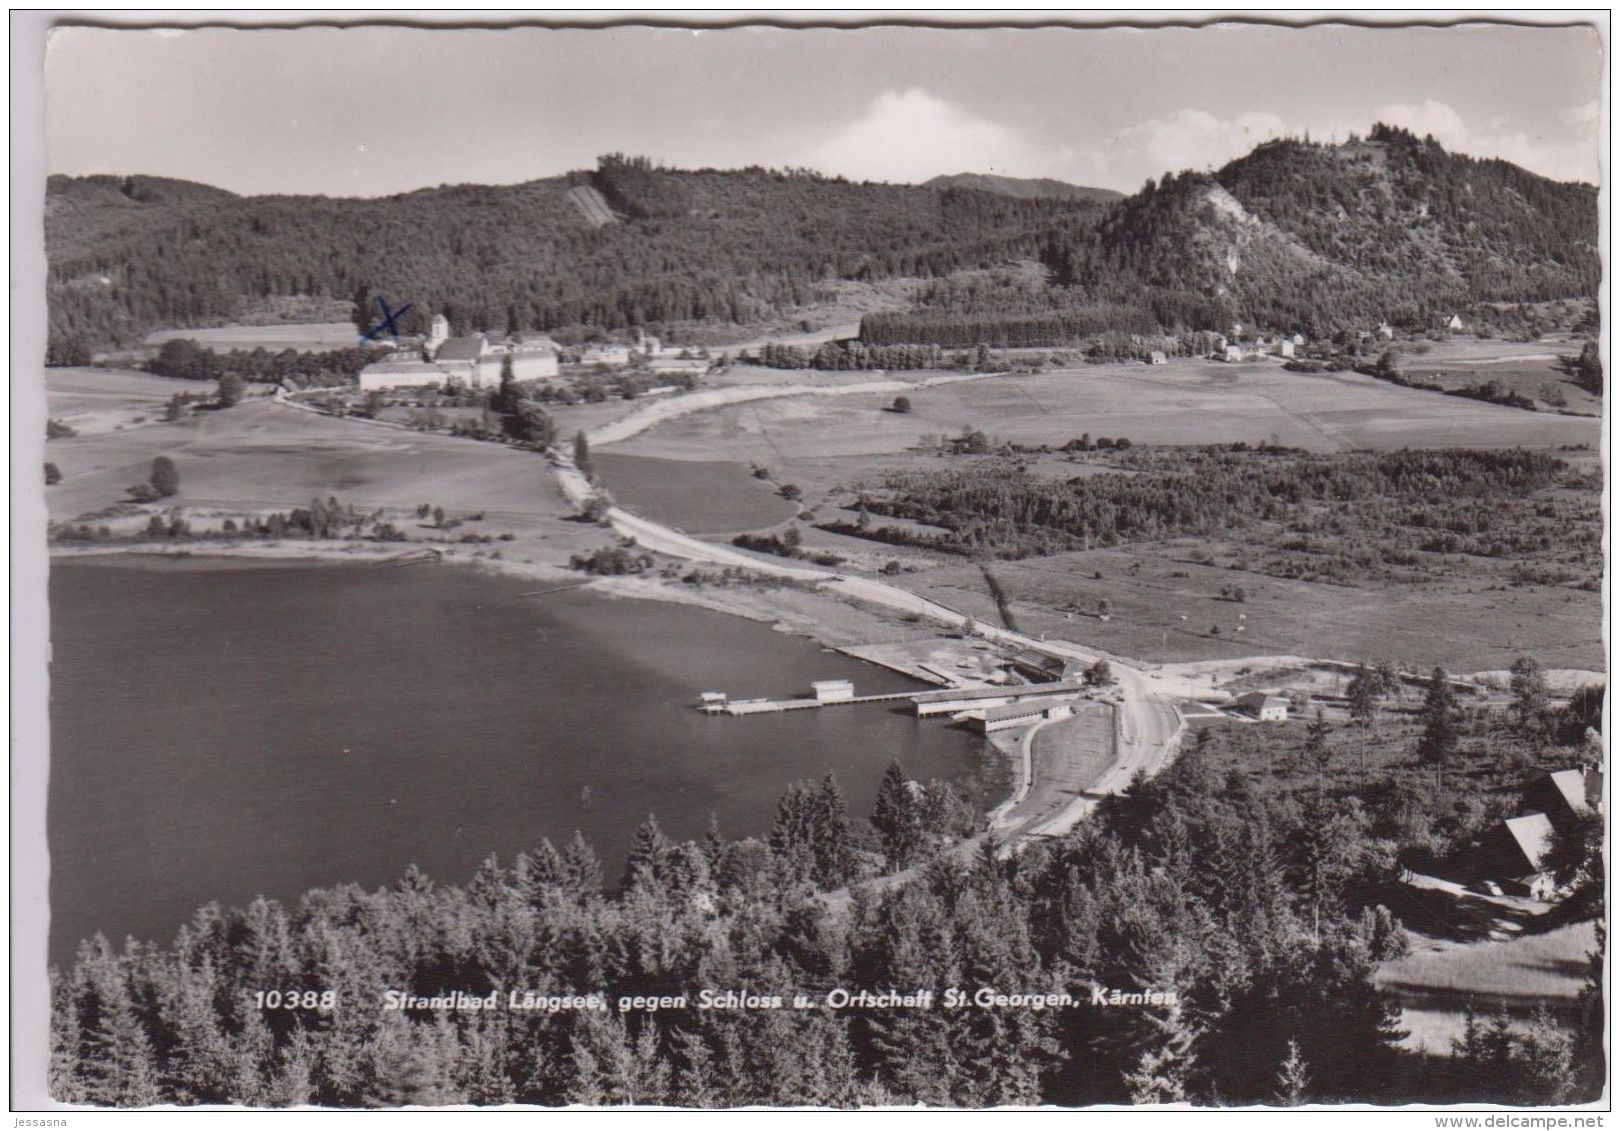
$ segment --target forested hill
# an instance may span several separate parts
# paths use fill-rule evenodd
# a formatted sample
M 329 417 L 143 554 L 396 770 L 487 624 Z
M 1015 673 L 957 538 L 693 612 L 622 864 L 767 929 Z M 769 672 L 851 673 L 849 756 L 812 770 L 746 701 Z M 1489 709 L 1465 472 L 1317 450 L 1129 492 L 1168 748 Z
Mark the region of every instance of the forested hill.
M 1110 203 L 1122 199 L 1125 194 L 1113 190 L 1089 187 L 1049 178 L 1019 178 L 989 174 L 961 173 L 935 177 L 924 183 L 924 187 L 940 189 L 959 188 L 997 193 L 1018 198 L 1043 198 L 1080 200 Z
M 347 299 L 364 290 L 414 304 L 417 315 L 445 312 L 459 333 L 471 328 L 623 327 L 704 319 L 747 324 L 810 302 L 820 280 L 935 276 L 1035 255 L 1043 233 L 1057 220 L 1082 224 L 1101 207 L 1087 201 L 1025 200 L 987 192 L 848 182 L 799 171 L 675 171 L 615 155 L 588 173 L 503 187 L 447 186 L 383 198 L 239 197 L 200 185 L 142 177 L 52 178 L 48 186 L 46 222 L 52 340 L 78 339 L 96 347 L 133 342 L 153 328 L 218 324 L 265 297 L 302 294 Z M 625 222 L 592 229 L 567 196 L 571 182 L 592 183 Z
M 1595 296 L 1601 273 L 1596 189 L 1588 185 L 1550 181 L 1504 161 L 1448 153 L 1434 141 L 1380 125 L 1367 137 L 1335 145 L 1288 139 L 1267 143 L 1215 173 L 1168 176 L 1113 208 L 1100 225 L 1089 225 L 1055 237 L 1046 256 L 1060 282 L 1123 293 L 1146 287 L 1173 288 L 1226 298 L 1239 319 L 1280 328 L 1371 317 L 1426 325 L 1472 303 Z
M 413 319 L 446 312 L 456 330 L 610 328 L 697 321 L 755 325 L 812 302 L 821 281 L 905 277 L 930 279 L 915 312 L 868 317 L 861 334 L 870 341 L 1056 345 L 1088 332 L 1208 329 L 1230 322 L 1325 331 L 1373 320 L 1431 326 L 1478 303 L 1594 296 L 1600 276 L 1595 188 L 1546 180 L 1506 162 L 1449 154 L 1432 141 L 1380 125 L 1367 137 L 1332 146 L 1291 139 L 1269 143 L 1216 172 L 1170 175 L 1115 203 L 1028 195 L 962 176 L 926 186 L 855 183 L 796 170 L 680 171 L 613 154 L 592 171 L 507 187 L 447 186 L 384 198 L 244 197 L 186 182 L 140 177 L 51 178 L 46 217 L 52 349 L 74 342 L 96 347 L 132 343 L 153 328 L 219 324 L 272 297 L 296 295 L 349 299 L 376 293 L 414 304 Z M 1049 275 L 1032 286 L 988 287 L 971 270 L 1039 258 Z M 592 226 L 567 194 L 579 182 L 593 185 L 622 222 Z

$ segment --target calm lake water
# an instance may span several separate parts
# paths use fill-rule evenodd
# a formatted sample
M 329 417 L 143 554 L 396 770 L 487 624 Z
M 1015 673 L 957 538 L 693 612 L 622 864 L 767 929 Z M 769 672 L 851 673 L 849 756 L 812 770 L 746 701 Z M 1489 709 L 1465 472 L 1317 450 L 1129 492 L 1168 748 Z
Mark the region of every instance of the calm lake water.
M 812 678 L 854 678 L 859 694 L 913 688 L 912 680 L 738 618 L 655 602 L 606 599 L 575 591 L 521 599 L 546 583 L 496 578 L 453 567 L 266 564 L 238 560 L 121 558 L 59 562 L 52 567 L 52 761 L 49 798 L 53 962 L 68 961 L 79 940 L 96 932 L 166 942 L 202 903 L 240 904 L 259 894 L 289 902 L 311 887 L 354 881 L 371 888 L 394 881 L 413 861 L 440 882 L 462 882 L 491 851 L 506 859 L 548 837 L 559 844 L 581 829 L 617 880 L 631 832 L 652 812 L 674 838 L 700 836 L 713 812 L 729 836 L 765 832 L 785 785 L 836 771 L 855 817 L 869 815 L 883 769 L 896 756 L 913 778 L 946 777 L 980 800 L 1004 788 L 1005 772 L 975 735 L 880 704 L 741 718 L 703 716 L 689 707 L 701 689 L 770 696 L 804 695 Z

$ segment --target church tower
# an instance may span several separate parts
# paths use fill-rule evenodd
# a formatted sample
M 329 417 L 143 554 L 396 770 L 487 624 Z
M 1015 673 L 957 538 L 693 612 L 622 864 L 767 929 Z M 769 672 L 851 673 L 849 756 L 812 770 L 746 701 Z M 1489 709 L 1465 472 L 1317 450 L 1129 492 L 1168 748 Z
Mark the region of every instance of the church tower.
M 448 319 L 442 314 L 435 314 L 431 322 L 431 331 L 426 343 L 426 350 L 431 355 L 450 337 L 450 329 Z

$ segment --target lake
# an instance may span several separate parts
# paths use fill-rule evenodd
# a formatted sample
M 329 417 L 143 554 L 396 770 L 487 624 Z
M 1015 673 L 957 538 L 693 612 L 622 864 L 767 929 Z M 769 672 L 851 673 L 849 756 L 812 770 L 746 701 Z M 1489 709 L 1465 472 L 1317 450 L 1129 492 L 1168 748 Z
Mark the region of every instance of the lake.
M 48 804 L 53 962 L 69 960 L 78 940 L 99 931 L 166 943 L 200 904 L 241 904 L 260 894 L 290 902 L 311 887 L 354 881 L 369 888 L 394 881 L 414 862 L 439 882 L 462 882 L 491 851 L 505 860 L 549 836 L 559 846 L 578 829 L 592 842 L 616 882 L 633 829 L 652 812 L 672 838 L 699 837 L 714 814 L 729 837 L 765 833 L 786 784 L 836 772 L 855 820 L 868 816 L 885 766 L 897 756 L 910 777 L 949 779 L 981 803 L 1004 795 L 1006 772 L 974 734 L 882 704 L 736 718 L 706 716 L 690 708 L 700 690 L 780 697 L 806 694 L 812 678 L 853 678 L 859 694 L 915 688 L 914 681 L 743 619 L 661 602 L 609 599 L 578 591 L 519 597 L 548 583 L 504 578 L 451 566 L 413 567 L 125 557 L 60 560 L 52 565 L 52 762 Z

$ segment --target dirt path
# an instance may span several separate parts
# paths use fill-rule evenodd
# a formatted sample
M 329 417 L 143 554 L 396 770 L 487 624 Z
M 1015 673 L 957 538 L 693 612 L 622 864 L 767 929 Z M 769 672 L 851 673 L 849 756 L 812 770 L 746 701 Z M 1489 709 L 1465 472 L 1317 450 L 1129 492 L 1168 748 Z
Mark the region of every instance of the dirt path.
M 907 393 L 940 385 L 1007 375 L 997 372 L 940 375 L 916 381 L 889 378 L 843 385 L 813 385 L 797 384 L 733 386 L 707 389 L 650 402 L 625 416 L 586 432 L 587 441 L 593 449 L 624 441 L 662 423 L 691 413 L 759 400 L 801 396 L 831 397 L 868 394 Z
M 1090 786 L 1091 797 L 1069 791 L 1068 800 L 1051 813 L 1050 806 L 1039 814 L 1038 825 L 1014 823 L 1008 833 L 1008 851 L 1025 836 L 1059 835 L 1083 819 L 1095 805 L 1095 793 L 1123 791 L 1138 773 L 1156 774 L 1172 759 L 1184 725 L 1159 677 L 1110 656 L 1118 687 L 1116 759 Z M 882 581 L 767 560 L 698 539 L 613 506 L 603 513 L 611 529 L 645 549 L 697 561 L 739 567 L 788 580 L 813 582 L 858 601 L 916 615 L 958 629 L 964 620 L 964 613 Z M 1088 664 L 1104 657 L 1096 651 L 1068 641 L 1042 640 L 977 621 L 974 630 L 984 638 L 1018 649 L 1027 649 Z M 562 491 L 575 506 L 583 506 L 596 490 L 567 455 L 554 450 L 550 455 Z M 1027 795 L 1040 791 L 1042 798 L 1063 796 L 1063 784 L 1044 782 L 1039 765 L 1032 762 Z M 952 849 L 953 854 L 977 852 L 977 839 Z M 900 881 L 903 875 L 871 881 L 880 888 Z M 848 900 L 848 891 L 827 897 L 834 903 Z

